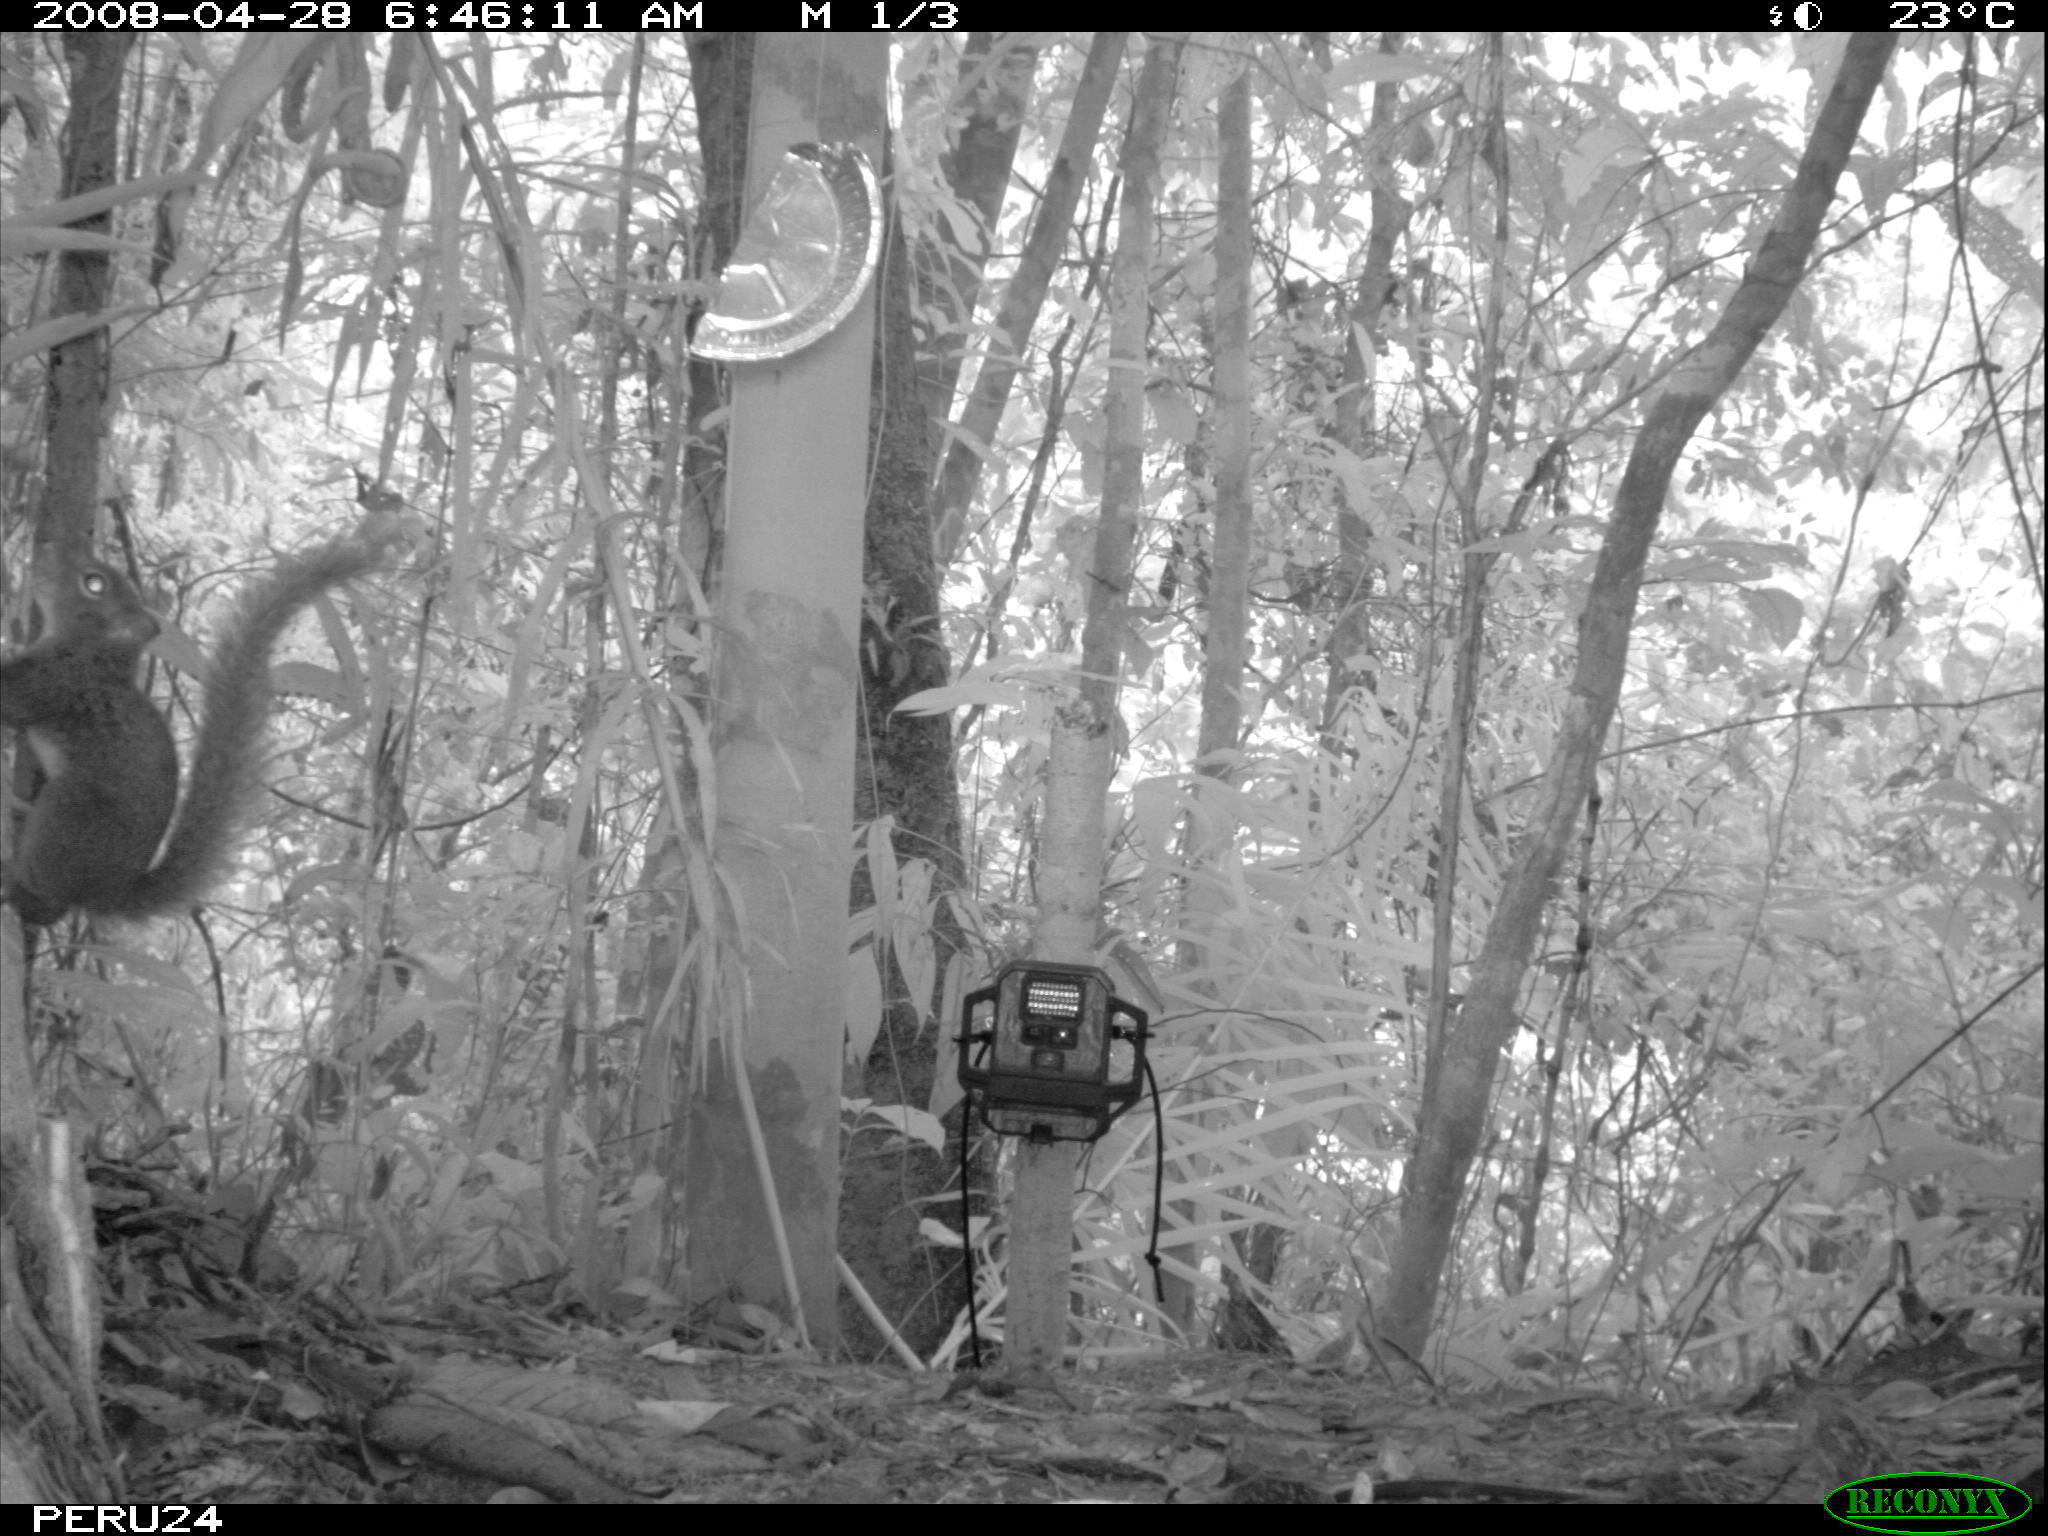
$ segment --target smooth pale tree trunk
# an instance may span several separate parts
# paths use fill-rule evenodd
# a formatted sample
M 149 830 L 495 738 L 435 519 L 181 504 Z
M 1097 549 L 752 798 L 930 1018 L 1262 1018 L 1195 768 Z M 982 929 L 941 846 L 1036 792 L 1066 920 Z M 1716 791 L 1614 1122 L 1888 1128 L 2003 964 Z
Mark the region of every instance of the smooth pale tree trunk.
M 1041 959 L 1089 961 L 1100 917 L 1107 793 L 1121 727 L 1117 712 L 1123 634 L 1143 478 L 1144 408 L 1150 272 L 1161 145 L 1174 103 L 1181 41 L 1162 39 L 1150 44 L 1136 92 L 1122 156 L 1123 189 L 1111 283 L 1110 382 L 1105 401 L 1106 456 L 1103 501 L 1089 570 L 1081 583 L 1087 595 L 1080 680 L 1073 696 L 1053 712 L 1034 953 Z M 1076 1143 L 1026 1144 L 1022 1147 L 1011 1211 L 1011 1261 L 1005 1337 L 1007 1363 L 1015 1376 L 1036 1375 L 1057 1366 L 1062 1358 L 1070 1281 Z
M 687 1204 L 690 1294 L 787 1307 L 792 1272 L 812 1342 L 826 1347 L 836 1339 L 836 1230 L 862 546 L 874 308 L 873 284 L 849 317 L 827 337 L 784 361 L 734 366 L 725 548 L 715 669 L 716 863 L 733 898 L 743 984 L 720 987 L 725 1014 L 692 1115 Z M 747 184 L 756 198 L 792 142 L 855 144 L 882 165 L 887 42 L 880 34 L 763 33 L 758 40 Z

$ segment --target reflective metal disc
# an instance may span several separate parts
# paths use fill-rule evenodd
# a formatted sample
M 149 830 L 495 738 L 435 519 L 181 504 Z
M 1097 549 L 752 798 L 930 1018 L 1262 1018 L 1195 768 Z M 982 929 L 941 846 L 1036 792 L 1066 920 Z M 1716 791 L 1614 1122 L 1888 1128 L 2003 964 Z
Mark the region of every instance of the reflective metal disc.
M 715 303 L 699 323 L 692 346 L 695 354 L 726 362 L 769 361 L 788 357 L 829 333 L 850 313 L 874 273 L 879 257 L 882 223 L 878 181 L 865 155 L 853 147 L 804 144 L 789 149 L 764 198 L 749 218 L 734 257 L 724 273 Z

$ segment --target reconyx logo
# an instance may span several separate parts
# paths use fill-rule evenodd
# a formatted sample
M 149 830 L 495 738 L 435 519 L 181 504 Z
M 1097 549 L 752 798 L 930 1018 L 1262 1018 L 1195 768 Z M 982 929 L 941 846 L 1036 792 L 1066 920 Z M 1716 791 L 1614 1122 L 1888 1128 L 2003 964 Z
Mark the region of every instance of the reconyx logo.
M 2027 1494 L 2009 1484 L 1967 1474 L 1921 1472 L 1869 1477 L 1838 1487 L 1824 1499 L 1824 1507 L 1843 1523 L 1873 1532 L 1941 1533 L 1945 1536 L 1995 1529 L 2018 1520 L 2027 1513 L 2032 1503 Z

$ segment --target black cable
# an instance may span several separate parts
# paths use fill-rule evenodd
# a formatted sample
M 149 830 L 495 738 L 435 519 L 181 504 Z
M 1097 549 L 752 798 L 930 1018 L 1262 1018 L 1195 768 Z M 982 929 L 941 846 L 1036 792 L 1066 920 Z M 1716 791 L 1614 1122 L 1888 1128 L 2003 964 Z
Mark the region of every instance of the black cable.
M 971 1351 L 974 1367 L 978 1372 L 982 1367 L 982 1351 L 978 1328 L 969 1180 L 970 1164 L 968 1146 L 973 1124 L 973 1107 L 972 1094 L 963 1097 L 960 1142 L 960 1166 L 963 1256 L 966 1281 Z

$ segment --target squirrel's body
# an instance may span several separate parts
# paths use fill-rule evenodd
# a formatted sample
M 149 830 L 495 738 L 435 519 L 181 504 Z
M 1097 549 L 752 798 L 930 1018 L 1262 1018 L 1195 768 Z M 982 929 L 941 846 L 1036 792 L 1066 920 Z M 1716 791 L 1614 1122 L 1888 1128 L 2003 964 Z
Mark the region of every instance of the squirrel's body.
M 338 541 L 290 559 L 244 593 L 213 654 L 188 789 L 176 815 L 178 764 L 169 726 L 134 681 L 140 653 L 160 628 L 125 575 L 98 562 L 77 565 L 44 611 L 49 632 L 18 655 L 0 662 L 0 724 L 20 729 L 44 777 L 5 873 L 5 895 L 25 922 L 50 925 L 74 907 L 102 917 L 139 918 L 175 910 L 193 903 L 220 873 L 259 779 L 269 703 L 269 651 L 290 620 L 320 593 L 376 567 L 383 545 L 360 537 Z

